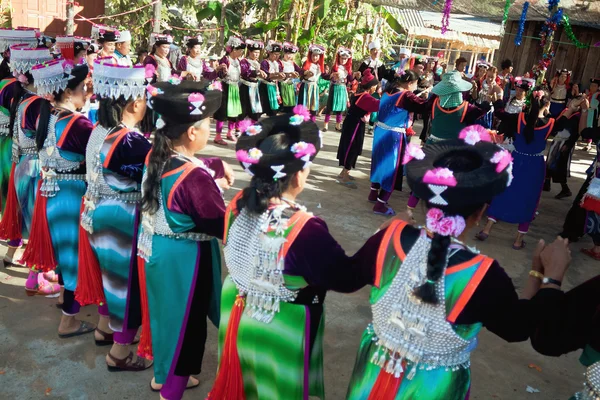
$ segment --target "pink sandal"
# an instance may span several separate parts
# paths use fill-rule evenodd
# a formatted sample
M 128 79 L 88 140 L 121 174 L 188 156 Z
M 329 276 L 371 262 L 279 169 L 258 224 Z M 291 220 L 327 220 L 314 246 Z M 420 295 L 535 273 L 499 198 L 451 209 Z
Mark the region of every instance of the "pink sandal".
M 600 261 L 600 253 L 596 252 L 595 253 L 592 249 L 588 249 L 582 248 L 580 251 L 584 254 L 598 261 Z
M 45 279 L 42 273 L 37 273 L 37 282 L 35 286 L 31 285 L 32 282 L 35 278 L 31 275 L 36 273 L 31 271 L 27 281 L 26 280 L 25 288 L 27 296 L 43 295 L 44 296 L 52 295 L 60 293 L 60 285 L 56 283 L 52 283 Z
M 51 271 L 43 273 L 44 280 L 45 279 L 50 282 L 54 283 L 58 283 L 59 280 L 58 275 L 55 271 Z

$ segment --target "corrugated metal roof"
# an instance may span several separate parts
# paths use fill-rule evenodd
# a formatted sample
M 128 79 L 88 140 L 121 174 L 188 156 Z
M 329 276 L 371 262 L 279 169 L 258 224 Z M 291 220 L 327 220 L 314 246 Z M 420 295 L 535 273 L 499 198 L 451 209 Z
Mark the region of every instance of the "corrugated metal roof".
M 596 0 L 561 0 L 560 5 L 570 18 L 572 24 L 600 28 L 600 1 Z M 453 0 L 452 9 L 452 14 L 465 14 L 488 18 L 501 21 L 506 0 Z M 412 9 L 424 11 L 442 12 L 444 7 L 444 1 L 420 0 L 362 0 L 368 3 L 389 6 L 404 9 Z M 548 14 L 547 6 L 548 2 L 540 0 L 531 0 L 528 15 L 528 20 L 543 20 L 547 18 Z M 509 10 L 509 19 L 514 20 L 519 20 L 522 11 L 523 3 L 527 0 L 515 0 Z
M 499 49 L 500 45 L 500 42 L 496 40 L 492 40 L 459 32 L 451 31 L 446 32 L 446 34 L 442 34 L 440 30 L 424 27 L 412 27 L 408 29 L 409 35 L 419 38 L 428 38 L 447 41 L 451 41 L 461 43 L 468 48 L 487 49 Z
M 407 29 L 413 27 L 425 27 L 425 24 L 420 12 L 418 10 L 408 9 L 401 9 L 394 7 L 385 7 L 388 12 L 394 16 L 394 17 L 403 28 Z
M 449 29 L 453 31 L 464 33 L 497 37 L 501 36 L 501 24 L 484 19 L 462 14 L 451 14 L 449 21 Z M 435 12 L 430 12 L 418 11 L 426 26 L 441 27 L 443 14 Z

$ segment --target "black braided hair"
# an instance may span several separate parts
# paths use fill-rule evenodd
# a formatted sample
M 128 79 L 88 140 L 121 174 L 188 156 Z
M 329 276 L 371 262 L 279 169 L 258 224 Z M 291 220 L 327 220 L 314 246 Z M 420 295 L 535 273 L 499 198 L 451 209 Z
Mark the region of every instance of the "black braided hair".
M 432 304 L 438 304 L 438 299 L 435 285 L 444 272 L 447 265 L 448 249 L 451 242 L 451 237 L 434 233 L 431 242 L 431 246 L 427 258 L 427 271 L 426 273 L 427 281 L 423 284 L 414 289 L 414 294 L 424 302 Z M 456 173 L 473 171 L 481 166 L 482 161 L 480 156 L 474 152 L 450 152 L 445 156 L 433 163 L 435 167 L 448 168 Z M 438 208 L 442 210 L 446 216 L 462 216 L 465 220 L 477 213 L 481 211 L 483 207 L 492 198 L 484 200 L 481 204 L 468 205 L 460 204 L 448 204 L 446 207 L 428 203 L 427 208 Z
M 243 189 L 243 193 L 237 202 L 237 207 L 240 211 L 244 208 L 253 213 L 260 214 L 264 213 L 267 209 L 271 198 L 280 198 L 289 186 L 291 179 L 289 175 L 275 181 L 272 179 L 266 180 L 257 176 L 253 176 L 249 186 Z M 280 153 L 284 153 L 289 151 L 290 144 L 289 140 L 285 134 L 282 133 L 269 136 L 261 142 L 259 149 L 265 154 L 269 154 L 274 155 Z

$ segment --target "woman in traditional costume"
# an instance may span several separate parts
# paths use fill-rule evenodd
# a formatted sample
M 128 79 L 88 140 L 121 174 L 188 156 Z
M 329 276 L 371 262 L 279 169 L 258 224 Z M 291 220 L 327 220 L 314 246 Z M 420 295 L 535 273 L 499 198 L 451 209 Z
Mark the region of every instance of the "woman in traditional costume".
M 261 69 L 261 64 L 259 61 L 261 51 L 264 47 L 264 42 L 248 39 L 247 38 L 246 43 L 247 57 L 240 60 L 241 72 L 240 97 L 242 108 L 242 117 L 251 120 L 254 124 L 258 121 L 263 112 L 263 108 L 259 88 L 259 80 L 268 78 L 268 74 Z
M 560 114 L 567 106 L 567 101 L 570 96 L 570 83 L 571 71 L 565 69 L 557 70 L 555 76 L 551 81 L 550 88 L 551 105 L 549 110 L 552 117 L 557 118 Z
M 189 376 L 200 373 L 207 332 L 207 314 L 218 327 L 221 281 L 221 261 L 217 238 L 223 238 L 225 206 L 221 190 L 233 184 L 233 171 L 219 159 L 197 159 L 194 154 L 206 147 L 210 131 L 210 118 L 220 105 L 221 92 L 201 83 L 185 81 L 178 85 L 163 83 L 155 84 L 148 104 L 159 116 L 153 147 L 147 161 L 142 188 L 142 218 L 138 250 L 145 273 L 154 359 L 155 378 L 151 385 L 155 390 L 160 388 L 160 399 L 180 400 L 188 383 L 196 387 L 199 381 Z
M 586 128 L 593 128 L 598 126 L 599 117 L 600 99 L 600 78 L 591 78 L 590 81 L 590 86 L 587 92 L 587 96 L 589 103 L 589 112 L 587 113 L 586 124 Z M 588 139 L 584 150 L 589 152 L 592 147 L 592 141 Z
M 329 80 L 329 75 L 324 73 L 324 60 L 325 48 L 319 45 L 311 44 L 308 49 L 308 53 L 307 58 L 303 65 L 304 72 L 302 76 L 302 82 L 299 90 L 298 103 L 308 109 L 311 114 L 313 123 L 319 110 L 319 78 Z
M 281 111 L 284 113 L 291 113 L 293 108 L 297 105 L 296 83 L 300 77 L 304 76 L 304 70 L 295 63 L 294 59 L 299 50 L 298 47 L 288 42 L 283 42 L 283 58 L 280 60 L 283 67 L 282 71 L 285 75 L 285 79 L 279 82 L 282 103 L 281 106 Z
M 42 177 L 37 186 L 37 193 L 29 243 L 22 259 L 24 264 L 38 271 L 50 271 L 55 270 L 60 274 L 64 288 L 63 312 L 58 330 L 59 337 L 67 338 L 91 332 L 96 329 L 96 325 L 75 319 L 81 307 L 73 295 L 77 285 L 78 267 L 79 227 L 81 199 L 86 190 L 85 167 L 85 151 L 92 129 L 92 123 L 76 110 L 84 106 L 86 98 L 85 83 L 89 71 L 87 65 L 76 66 L 67 74 L 59 61 L 54 61 L 32 68 L 39 95 L 54 95 L 54 108 L 45 99 L 40 105 L 35 142 L 38 151 Z M 107 313 L 106 306 L 99 307 L 99 313 L 106 319 Z
M 481 104 L 482 108 L 469 104 L 468 101 L 464 100 L 463 93 L 472 89 L 473 85 L 462 78 L 462 74 L 457 70 L 442 74 L 442 81 L 432 88 L 431 93 L 437 96 L 433 102 L 431 113 L 430 133 L 425 145 L 436 143 L 441 140 L 456 139 L 460 131 L 465 127 L 476 123 L 476 120 L 485 114 L 489 108 L 489 103 Z M 412 192 L 408 201 L 408 211 L 410 215 L 414 209 L 418 205 L 419 200 Z
M 485 79 L 481 83 L 481 89 L 477 92 L 476 103 L 480 108 L 488 108 L 488 111 L 475 122 L 487 129 L 491 129 L 494 121 L 494 112 L 493 108 L 485 105 L 491 105 L 502 99 L 503 92 L 500 86 L 496 83 L 497 73 L 497 68 L 492 66 L 488 68 Z
M 350 171 L 355 168 L 358 157 L 362 153 L 365 131 L 365 119 L 370 113 L 378 111 L 380 102 L 371 95 L 378 89 L 379 81 L 369 71 L 365 71 L 361 80 L 361 89 L 350 101 L 350 106 L 343 125 L 337 153 L 337 158 L 342 169 L 335 182 L 356 190 L 357 187 L 350 175 Z
M 571 176 L 570 171 L 571 158 L 577 141 L 579 137 L 580 115 L 581 117 L 580 106 L 586 100 L 583 98 L 571 100 L 568 107 L 562 112 L 556 120 L 554 131 L 555 135 L 547 154 L 546 163 L 546 174 L 543 191 L 550 191 L 552 182 L 561 184 L 561 190 L 554 198 L 560 199 L 572 196 L 572 193 L 567 183 L 567 179 Z
M 332 113 L 336 115 L 336 130 L 341 132 L 341 125 L 343 117 L 343 113 L 346 112 L 348 103 L 349 102 L 347 85 L 353 81 L 352 64 L 352 54 L 350 49 L 340 47 L 337 52 L 335 61 L 332 68 L 331 83 L 327 105 L 327 109 L 324 120 L 324 131 L 328 131 L 328 125 Z
M 594 259 L 600 261 L 600 168 L 599 151 L 587 171 L 587 177 L 579 192 L 575 198 L 571 207 L 566 216 L 560 236 L 567 239 L 571 242 L 576 242 L 587 233 L 592 238 L 594 246 L 591 248 L 582 248 L 581 252 Z M 591 111 L 589 102 L 586 100 L 581 103 L 581 114 L 579 132 L 584 140 L 592 140 L 598 143 L 600 139 L 600 129 L 596 123 L 595 127 L 588 127 L 587 115 Z
M 263 111 L 268 116 L 274 116 L 279 110 L 281 100 L 281 96 L 279 90 L 279 82 L 287 77 L 283 72 L 283 66 L 280 59 L 282 48 L 282 44 L 278 42 L 270 41 L 265 48 L 268 56 L 261 63 L 261 70 L 268 75 L 265 79 L 260 80 L 259 88 Z
M 153 47 L 152 53 L 146 57 L 143 63 L 146 69 L 146 77 L 153 82 L 165 82 L 171 79 L 179 80 L 185 78 L 194 80 L 196 78 L 195 74 L 187 70 L 181 70 L 176 69 L 168 58 L 171 44 L 174 42 L 172 36 L 163 34 L 152 33 L 151 36 L 150 41 Z
M 502 221 L 509 223 L 518 224 L 517 236 L 512 246 L 514 250 L 522 250 L 525 246 L 524 237 L 528 232 L 530 224 L 534 219 L 541 195 L 545 176 L 545 168 L 544 153 L 547 139 L 554 129 L 555 120 L 545 116 L 550 106 L 550 99 L 541 89 L 533 92 L 529 113 L 519 113 L 514 143 L 515 149 L 512 153 L 514 158 L 514 180 L 508 189 L 494 198 L 487 211 L 488 221 L 484 229 L 476 235 L 477 239 L 483 241 L 487 239 L 495 223 Z
M 476 226 L 486 203 L 510 185 L 511 154 L 490 142 L 490 136 L 479 135 L 480 125 L 473 130 L 469 126 L 461 135 L 465 141 L 456 139 L 432 144 L 421 149 L 417 145 L 407 164 L 407 179 L 412 190 L 427 203 L 427 224 L 423 230 L 396 219 L 366 243 L 378 250 L 374 286 L 370 296 L 373 321 L 364 331 L 346 398 L 350 400 L 392 399 L 397 400 L 468 400 L 471 386 L 470 355 L 477 345 L 477 336 L 483 326 L 508 342 L 527 341 L 539 315 L 537 292 L 542 282 L 539 278 L 543 269 L 539 257 L 543 242 L 538 247 L 524 292 L 520 300 L 511 280 L 498 262 L 466 246 L 464 242 L 469 230 Z M 556 261 L 555 270 L 566 270 L 568 264 Z
M 521 77 L 514 78 L 515 92 L 515 96 L 511 98 L 509 102 L 500 106 L 499 104 L 495 105 L 495 116 L 501 120 L 497 131 L 505 136 L 503 137 L 514 139 L 516 132 L 516 124 L 514 118 L 502 118 L 503 113 L 509 114 L 517 116 L 524 111 L 527 105 L 527 96 L 532 87 L 533 83 L 531 80 Z
M 202 52 L 201 45 L 203 40 L 201 36 L 195 37 L 186 37 L 187 53 L 180 58 L 177 68 L 180 71 L 188 71 L 194 79 L 191 79 L 198 82 L 204 79 L 211 81 L 215 80 L 217 78 L 217 74 L 216 70 L 207 68 L 208 67 L 202 58 Z
M 226 210 L 224 255 L 229 274 L 224 283 L 219 334 L 220 362 L 216 380 L 208 396 L 209 400 L 238 399 L 275 399 L 298 400 L 312 398 L 324 399 L 323 358 L 323 334 L 325 326 L 323 301 L 327 290 L 346 292 L 356 291 L 373 280 L 371 262 L 360 262 L 366 258 L 374 260 L 376 255 L 365 246 L 357 256 L 349 257 L 330 234 L 325 223 L 295 202 L 306 184 L 312 161 L 322 145 L 318 127 L 310 119 L 310 113 L 301 105 L 291 114 L 268 118 L 249 128 L 238 142 L 236 155 L 242 166 L 252 177 L 250 185 L 236 195 Z
M 506 59 L 502 61 L 500 66 L 501 70 L 499 74 L 500 81 L 500 85 L 503 90 L 503 95 L 502 99 L 505 104 L 509 101 L 512 91 L 513 87 L 515 83 L 514 78 L 512 74 L 513 70 L 513 64 L 510 59 Z
M 95 338 L 97 344 L 108 344 L 113 345 L 106 357 L 108 369 L 134 371 L 142 370 L 151 366 L 151 362 L 135 355 L 129 349 L 142 322 L 137 260 L 137 232 L 139 224 L 139 206 L 141 199 L 141 185 L 144 162 L 151 147 L 150 143 L 138 129 L 146 111 L 145 70 L 141 65 L 125 68 L 96 60 L 94 75 L 94 92 L 99 100 L 98 123 L 92 132 L 86 151 L 86 171 L 88 186 L 84 199 L 84 205 L 81 221 L 80 241 L 89 241 L 92 251 L 92 265 L 96 259 L 99 264 L 92 267 L 101 270 L 103 287 L 93 288 L 92 274 L 80 271 L 88 261 L 80 250 L 80 269 L 76 298 L 83 305 L 102 300 L 107 303 L 110 319 L 109 330 L 96 329 Z
M 0 187 L 1 209 L 4 214 L 7 199 L 10 175 L 11 171 L 12 145 L 12 131 L 10 128 L 11 120 L 10 115 L 11 103 L 14 96 L 14 90 L 20 84 L 12 74 L 10 68 L 10 46 L 20 44 L 26 44 L 33 48 L 37 47 L 39 30 L 32 28 L 26 28 L 12 29 L 0 28 L 0 51 L 3 55 L 2 65 L 0 68 L 0 163 Z
M 372 211 L 376 214 L 390 216 L 395 215 L 395 211 L 388 205 L 388 201 L 393 191 L 402 189 L 403 168 L 401 162 L 408 143 L 407 139 L 406 130 L 412 126 L 414 114 L 426 113 L 431 107 L 433 100 L 424 99 L 414 94 L 419 79 L 417 74 L 412 71 L 407 71 L 388 84 L 388 88 L 381 98 L 378 111 L 379 114 L 374 133 L 371 167 L 371 188 L 368 200 L 375 204 Z
M 52 60 L 49 50 L 44 46 L 33 48 L 28 45 L 12 45 L 11 50 L 11 67 L 18 83 L 13 90 L 13 96 L 10 102 L 10 112 L 9 129 L 12 133 L 12 167 L 10 176 L 6 203 L 0 224 L 0 238 L 8 241 L 8 250 L 4 260 L 9 263 L 13 263 L 16 250 L 22 245 L 22 239 L 28 240 L 31 229 L 31 224 L 36 194 L 37 183 L 40 176 L 39 161 L 35 141 L 37 119 L 39 115 L 40 106 L 45 100 L 35 94 L 34 79 L 30 71 L 34 65 Z M 56 288 L 43 280 L 37 281 L 37 274 L 30 274 L 26 284 L 29 294 L 36 294 L 39 288 L 43 293 L 49 290 L 54 292 Z
M 242 55 L 246 47 L 245 40 L 240 37 L 233 36 L 228 39 L 226 46 L 226 55 L 219 61 L 220 67 L 219 76 L 221 79 L 223 89 L 221 101 L 221 106 L 215 113 L 214 118 L 216 121 L 216 135 L 214 141 L 216 145 L 227 146 L 227 142 L 224 141 L 222 137 L 224 122 L 228 120 L 227 140 L 231 141 L 235 143 L 238 130 L 237 124 L 243 116 L 242 106 L 240 96 L 241 64 Z
M 98 31 L 98 37 L 97 42 L 101 45 L 101 49 L 98 53 L 98 58 L 112 58 L 115 64 L 119 63 L 118 62 L 118 58 L 115 54 L 116 48 L 116 43 L 118 39 L 119 32 L 115 30 L 110 30 L 105 27 L 101 27 Z

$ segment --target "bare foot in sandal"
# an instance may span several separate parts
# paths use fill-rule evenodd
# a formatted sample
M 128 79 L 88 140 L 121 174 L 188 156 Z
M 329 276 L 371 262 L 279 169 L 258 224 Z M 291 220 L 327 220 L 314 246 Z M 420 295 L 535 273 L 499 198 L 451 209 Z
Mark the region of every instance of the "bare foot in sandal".
M 141 371 L 149 368 L 153 365 L 153 361 L 138 356 L 129 350 L 129 346 L 114 345 L 106 357 L 106 363 L 109 371 Z
M 190 376 L 187 383 L 186 388 L 186 390 L 198 387 L 200 383 L 198 379 L 197 379 L 192 376 Z M 160 384 L 156 383 L 155 377 L 153 377 L 151 382 L 150 385 L 152 391 L 158 392 L 162 389 L 163 385 L 164 384 Z

